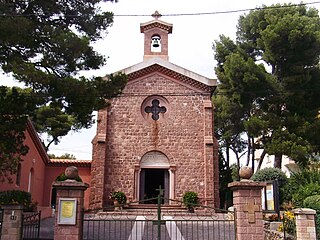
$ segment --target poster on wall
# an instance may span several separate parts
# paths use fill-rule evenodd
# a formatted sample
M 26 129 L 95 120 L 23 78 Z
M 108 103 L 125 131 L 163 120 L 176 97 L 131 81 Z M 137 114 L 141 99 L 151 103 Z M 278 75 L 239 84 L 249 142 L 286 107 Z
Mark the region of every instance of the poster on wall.
M 276 181 L 268 181 L 265 187 L 261 190 L 262 200 L 262 209 L 265 211 L 275 212 L 279 214 L 279 193 L 278 182 Z
M 58 218 L 58 224 L 65 225 L 75 225 L 76 223 L 76 215 L 77 203 L 77 199 L 75 198 L 61 198 L 59 199 Z
M 266 190 L 266 202 L 267 210 L 273 211 L 275 210 L 274 193 L 273 183 L 267 183 Z

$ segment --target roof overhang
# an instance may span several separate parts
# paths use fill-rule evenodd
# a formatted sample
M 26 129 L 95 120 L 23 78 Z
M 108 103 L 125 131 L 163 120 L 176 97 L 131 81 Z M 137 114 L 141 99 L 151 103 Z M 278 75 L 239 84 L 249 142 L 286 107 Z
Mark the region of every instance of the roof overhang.
M 172 75 L 180 75 L 180 77 L 189 78 L 187 79 L 193 80 L 208 87 L 215 88 L 216 88 L 217 84 L 217 80 L 208 78 L 181 67 L 172 63 L 161 58 L 157 58 L 155 57 L 142 62 L 119 71 L 117 72 L 121 72 L 124 73 L 129 76 L 129 81 L 134 75 L 135 77 L 140 74 L 138 73 L 142 74 L 153 68 L 156 68 L 161 69 Z

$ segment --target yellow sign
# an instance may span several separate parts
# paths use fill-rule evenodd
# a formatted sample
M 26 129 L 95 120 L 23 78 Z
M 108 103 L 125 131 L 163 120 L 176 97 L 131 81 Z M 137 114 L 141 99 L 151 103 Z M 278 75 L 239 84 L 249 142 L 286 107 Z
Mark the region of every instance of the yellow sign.
M 272 184 L 268 184 L 266 187 L 266 194 L 267 206 L 267 210 L 275 210 L 274 195 L 273 189 L 273 185 Z
M 62 204 L 61 207 L 61 216 L 64 218 L 70 218 L 72 217 L 74 212 L 75 202 L 73 201 L 62 201 L 61 204 Z
M 60 197 L 58 207 L 59 205 L 58 214 L 58 224 L 76 225 L 76 217 L 77 211 L 76 213 L 77 207 L 77 199 L 75 198 L 61 198 Z

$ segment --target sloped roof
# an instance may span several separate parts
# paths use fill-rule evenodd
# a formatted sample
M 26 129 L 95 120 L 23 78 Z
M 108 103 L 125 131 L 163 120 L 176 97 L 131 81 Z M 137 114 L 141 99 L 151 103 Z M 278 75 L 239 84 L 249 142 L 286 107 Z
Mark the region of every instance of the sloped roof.
M 186 69 L 172 63 L 161 58 L 154 57 L 119 71 L 128 75 L 128 81 L 138 78 L 152 72 L 157 71 L 161 72 L 167 75 L 180 80 L 188 84 L 199 88 L 205 90 L 213 91 L 217 85 L 217 80 L 208 78 Z
M 36 131 L 32 122 L 29 118 L 27 121 L 26 132 L 27 130 L 36 148 L 45 164 L 47 164 L 50 160 L 44 146 L 39 137 L 37 131 Z
M 157 27 L 165 30 L 169 32 L 167 33 L 172 33 L 173 24 L 167 23 L 158 19 L 156 19 L 145 23 L 141 23 L 140 25 L 140 29 L 141 33 L 145 32 L 147 30 L 152 29 Z
M 43 144 L 40 139 L 37 132 L 36 131 L 31 120 L 29 118 L 27 121 L 27 126 L 26 130 L 27 130 L 40 155 L 46 166 L 61 166 L 65 167 L 69 166 L 86 167 L 90 167 L 91 165 L 92 160 L 85 160 L 65 159 L 50 159 L 45 149 Z

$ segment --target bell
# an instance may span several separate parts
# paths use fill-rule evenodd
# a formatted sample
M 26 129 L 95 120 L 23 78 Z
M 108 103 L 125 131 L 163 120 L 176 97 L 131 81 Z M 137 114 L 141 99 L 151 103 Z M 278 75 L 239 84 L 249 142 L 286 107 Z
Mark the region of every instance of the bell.
M 159 41 L 158 39 L 154 39 L 153 42 L 152 46 L 156 48 L 160 46 Z

